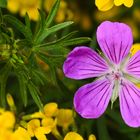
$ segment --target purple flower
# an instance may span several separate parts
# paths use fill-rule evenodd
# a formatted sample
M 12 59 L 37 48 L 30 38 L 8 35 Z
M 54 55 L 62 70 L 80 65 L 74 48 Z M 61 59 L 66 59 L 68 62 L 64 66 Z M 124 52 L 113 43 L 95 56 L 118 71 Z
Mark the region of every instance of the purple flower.
M 105 21 L 98 27 L 97 32 L 97 40 L 103 53 L 102 57 L 90 48 L 83 46 L 77 47 L 73 50 L 69 54 L 63 66 L 63 70 L 65 75 L 70 78 L 75 79 L 83 79 L 87 78 L 98 77 L 97 80 L 89 84 L 87 84 L 78 89 L 75 95 L 74 100 L 74 106 L 76 110 L 82 117 L 87 118 L 97 118 L 101 116 L 105 111 L 108 105 L 110 100 L 112 104 L 119 96 L 120 110 L 123 118 L 126 124 L 132 127 L 140 127 L 140 89 L 137 88 L 134 83 L 140 79 L 140 50 L 131 58 L 129 52 L 133 42 L 133 39 L 131 29 L 127 25 L 122 23 Z

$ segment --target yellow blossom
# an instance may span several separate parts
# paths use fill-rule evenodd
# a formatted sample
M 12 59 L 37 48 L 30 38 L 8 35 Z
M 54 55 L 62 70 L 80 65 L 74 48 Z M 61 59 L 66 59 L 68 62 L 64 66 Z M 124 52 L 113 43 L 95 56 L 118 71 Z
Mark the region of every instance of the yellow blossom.
M 114 4 L 117 6 L 119 6 L 123 4 L 127 7 L 131 7 L 133 4 L 133 0 L 114 0 Z
M 20 8 L 20 4 L 19 0 L 8 0 L 7 7 L 8 10 L 13 13 L 17 13 L 18 12 Z
M 14 127 L 15 121 L 15 117 L 13 113 L 9 111 L 7 111 L 3 112 L 0 116 L 0 128 L 3 129 L 12 129 Z
M 95 3 L 99 10 L 104 11 L 110 10 L 114 5 L 116 6 L 125 5 L 127 7 L 131 7 L 133 4 L 133 0 L 95 0 Z
M 132 56 L 137 52 L 140 51 L 140 43 L 135 43 L 137 44 L 134 44 L 131 48 L 130 52 Z
M 41 0 L 8 0 L 8 2 L 7 9 L 13 13 L 15 13 L 20 12 L 18 13 L 22 16 L 25 16 L 26 13 L 28 13 L 30 19 L 35 21 L 38 20 L 39 16 L 38 8 L 39 10 L 41 6 Z
M 91 134 L 91 136 L 90 134 L 88 140 L 96 140 L 96 139 L 95 135 Z
M 70 109 L 59 109 L 57 117 L 57 124 L 65 129 L 66 129 L 70 126 L 68 125 L 71 125 L 74 121 L 73 111 Z
M 132 56 L 139 51 L 140 51 L 140 43 L 135 43 L 137 44 L 132 45 L 130 52 Z M 140 83 L 136 84 L 136 86 L 140 88 L 140 84 L 138 84 Z
M 43 114 L 40 110 L 39 112 L 36 112 L 30 115 L 27 115 L 28 118 L 32 118 L 32 119 L 35 118 L 44 118 L 45 117 L 44 112 Z M 28 116 L 29 116 L 30 117 L 28 117 Z
M 52 117 L 56 116 L 56 115 L 58 111 L 58 105 L 56 103 L 52 102 L 47 104 L 44 106 L 44 112 L 46 117 Z
M 42 118 L 41 124 L 42 122 L 42 126 L 46 128 L 47 129 L 49 129 L 47 130 L 51 132 L 56 125 L 57 124 L 57 120 L 56 119 L 54 120 L 53 118 L 49 118 L 47 117 L 43 119 Z
M 75 132 L 69 132 L 69 134 L 68 132 L 64 138 L 64 140 L 83 140 L 82 136 Z
M 36 119 L 32 119 L 34 120 L 29 121 L 27 125 L 27 130 L 30 136 L 31 137 L 35 137 L 39 140 L 47 140 L 46 136 L 44 135 L 50 133 L 50 128 L 44 127 L 40 125 L 40 120 Z
M 114 4 L 113 0 L 95 0 L 95 4 L 98 8 L 98 9 L 102 11 L 106 11 L 112 8 Z
M 15 140 L 19 140 L 20 137 L 20 140 L 31 140 L 30 136 L 26 129 L 22 128 L 23 127 L 18 127 L 18 129 L 13 133 L 14 139 Z
M 1 127 L 0 132 L 0 140 L 15 140 L 13 136 L 13 135 L 12 131 L 8 130 L 3 130 Z

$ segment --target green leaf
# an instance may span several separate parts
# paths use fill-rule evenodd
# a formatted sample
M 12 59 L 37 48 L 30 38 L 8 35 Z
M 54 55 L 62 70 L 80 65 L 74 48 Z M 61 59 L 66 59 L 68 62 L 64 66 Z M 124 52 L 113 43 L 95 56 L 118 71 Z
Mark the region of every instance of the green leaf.
M 36 78 L 34 79 L 42 85 L 44 85 L 45 80 L 46 82 L 46 77 L 42 71 L 34 69 L 32 69 L 32 74 L 33 78 Z
M 56 1 L 51 10 L 49 13 L 49 15 L 48 15 L 46 20 L 45 23 L 45 28 L 48 28 L 52 22 L 56 15 L 60 4 L 60 0 L 56 0 Z
M 32 33 L 30 29 L 29 31 L 29 28 L 25 26 L 22 22 L 15 17 L 10 15 L 4 15 L 4 21 L 5 21 L 9 23 L 11 24 L 9 25 L 11 25 L 21 33 L 23 34 L 25 38 L 31 41 L 32 39 Z M 27 16 L 26 19 L 27 21 Z
M 53 19 L 54 19 L 56 15 L 60 4 L 60 0 L 56 0 L 56 1 L 48 15 L 46 21 L 45 18 L 44 20 L 45 16 L 44 12 L 40 11 L 40 15 L 41 19 L 39 22 L 39 29 L 35 35 L 34 40 L 35 44 L 39 41 L 35 41 L 41 36 L 42 36 L 43 33 L 44 35 L 44 30 L 48 28 L 53 21 Z
M 56 72 L 54 64 L 50 61 L 51 60 L 47 58 L 45 54 L 39 53 L 38 54 L 39 58 L 43 61 L 50 66 L 51 72 L 51 78 L 53 79 L 51 79 L 54 85 L 55 83 L 55 86 L 57 82 L 56 81 Z
M 49 44 L 45 45 L 47 44 L 42 44 L 40 49 L 40 47 L 36 48 L 38 50 L 46 50 L 46 51 L 55 49 L 56 48 L 60 48 L 68 46 L 81 44 L 84 43 L 91 41 L 91 39 L 87 37 L 81 37 L 79 38 L 78 38 L 66 40 L 56 43 L 48 45 Z
M 30 29 L 31 24 L 30 26 L 30 20 L 28 14 L 26 12 L 25 18 L 25 22 L 26 26 L 28 29 L 28 31 L 29 29 L 31 34 L 31 27 Z
M 5 8 L 7 7 L 7 0 L 0 0 L 0 7 Z
M 44 11 L 40 10 L 39 11 L 40 18 L 39 23 L 39 27 L 38 25 L 39 30 L 38 33 L 39 33 L 44 29 L 45 25 L 45 21 L 46 13 Z
M 0 74 L 1 72 L 0 79 L 0 103 L 2 107 L 6 107 L 6 87 L 7 81 L 9 74 L 10 69 L 11 71 L 11 65 L 8 63 L 1 69 Z
M 104 117 L 102 117 L 98 119 L 97 122 L 97 128 L 98 132 L 99 140 L 110 140 L 110 137 L 107 129 L 106 122 L 106 121 Z
M 5 108 L 6 106 L 6 100 L 5 96 L 6 98 L 6 93 L 5 89 L 6 87 L 7 79 L 5 78 L 2 82 L 1 80 L 0 89 L 0 96 L 1 106 Z
M 73 37 L 77 32 L 78 31 L 74 31 L 66 35 L 55 41 L 43 44 L 35 46 L 34 48 L 37 48 L 46 46 L 50 46 L 60 43 L 65 40 L 67 40 Z
M 3 23 L 3 16 L 1 8 L 0 9 L 0 23 Z
M 68 21 L 68 22 L 61 23 L 49 28 L 45 28 L 42 33 L 37 39 L 36 37 L 35 44 L 39 44 L 40 43 L 49 35 L 62 29 L 66 27 L 71 25 L 72 24 L 74 23 L 72 21 Z
M 21 97 L 23 101 L 25 108 L 27 105 L 27 92 L 26 83 L 27 83 L 26 79 L 25 79 L 23 74 L 21 73 L 20 75 L 18 72 L 18 76 L 17 74 L 18 78 L 19 84 Z
M 43 110 L 43 105 L 38 94 L 40 93 L 36 86 L 30 81 L 27 85 L 30 93 L 34 101 L 37 105 L 42 112 Z

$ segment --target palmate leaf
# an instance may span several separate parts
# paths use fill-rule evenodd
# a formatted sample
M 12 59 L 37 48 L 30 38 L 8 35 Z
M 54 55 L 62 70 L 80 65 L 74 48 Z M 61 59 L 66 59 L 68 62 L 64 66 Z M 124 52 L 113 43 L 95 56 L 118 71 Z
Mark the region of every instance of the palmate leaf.
M 0 0 L 0 7 L 5 8 L 6 8 L 7 4 L 7 0 Z

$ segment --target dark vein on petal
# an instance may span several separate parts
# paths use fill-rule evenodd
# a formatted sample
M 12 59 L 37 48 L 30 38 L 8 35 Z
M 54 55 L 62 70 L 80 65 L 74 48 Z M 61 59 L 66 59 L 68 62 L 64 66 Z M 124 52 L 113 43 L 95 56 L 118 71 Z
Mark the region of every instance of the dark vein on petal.
M 108 45 L 106 41 L 105 39 L 106 47 L 109 53 L 112 60 L 114 61 L 113 57 L 111 53 Z
M 134 69 L 139 67 L 140 69 L 140 65 L 138 65 L 134 67 L 128 67 L 129 70 Z
M 122 50 L 121 52 L 122 44 L 122 39 L 121 42 L 120 46 L 121 46 L 119 49 L 119 60 L 118 60 L 119 62 L 122 58 L 121 59 L 121 54 Z
M 97 63 L 104 65 L 106 64 L 104 63 L 99 59 L 101 58 L 95 58 L 98 56 L 92 56 L 92 55 L 88 53 L 89 56 L 87 56 L 88 58 L 96 62 Z
M 94 90 L 95 90 L 99 87 L 104 84 L 105 86 L 104 87 L 109 83 L 106 83 L 106 85 L 105 82 L 104 80 L 103 82 L 102 82 L 99 84 L 98 84 L 85 94 L 87 95 L 91 95 L 89 94 Z M 84 93 L 84 95 L 79 98 L 83 98 L 85 95 Z
M 97 95 L 103 91 L 106 86 L 107 88 L 108 90 L 108 86 L 107 86 L 109 84 L 105 84 L 107 85 L 104 85 L 105 86 L 101 88 L 100 91 L 99 91 L 95 94 L 94 95 L 92 98 L 90 98 L 86 105 L 87 106 Z M 105 91 L 103 94 L 104 96 Z M 93 90 L 94 90 L 94 89 L 93 88 Z M 96 104 L 96 106 L 97 106 L 97 105 Z
M 135 62 L 137 58 L 139 58 L 138 54 L 136 57 L 135 55 L 130 59 L 129 64 L 133 63 L 132 64 L 134 63 L 132 62 Z
M 127 50 L 128 44 L 125 48 L 124 52 L 123 50 L 122 59 L 123 59 Z
M 130 113 L 131 114 L 132 114 L 128 103 L 126 98 L 124 90 L 122 89 L 123 94 L 122 94 L 125 100 L 125 102 L 127 106 L 128 110 Z M 124 110 L 125 110 L 125 109 L 124 108 Z
M 131 64 L 129 63 L 128 67 L 131 67 L 137 63 L 140 62 L 140 60 L 139 60 L 135 62 L 134 62 Z
M 112 47 L 114 52 L 115 60 L 116 64 L 117 63 L 117 59 L 115 49 L 114 44 L 114 42 Z
M 96 105 L 98 107 L 99 104 L 99 105 L 105 95 L 109 95 L 106 92 L 107 92 L 108 89 L 108 86 L 107 89 L 104 92 L 103 95 L 101 97 L 97 105 Z M 108 92 L 109 93 L 109 92 Z M 105 94 L 106 93 L 106 94 Z
M 126 85 L 125 86 L 128 93 L 131 98 L 131 99 L 135 105 L 138 110 L 138 108 L 136 104 L 129 91 Z M 132 89 L 130 85 L 128 86 Z M 134 91 L 134 90 L 133 89 L 133 91 Z
M 81 63 L 90 65 L 96 67 L 103 69 L 106 69 L 106 67 L 104 67 L 101 65 L 95 65 L 90 63 L 79 61 L 77 61 L 77 63 L 80 62 Z

